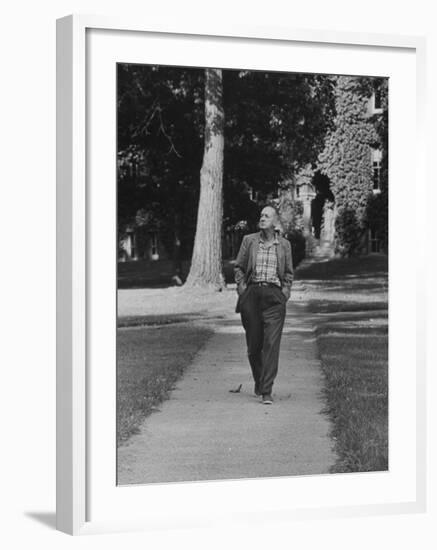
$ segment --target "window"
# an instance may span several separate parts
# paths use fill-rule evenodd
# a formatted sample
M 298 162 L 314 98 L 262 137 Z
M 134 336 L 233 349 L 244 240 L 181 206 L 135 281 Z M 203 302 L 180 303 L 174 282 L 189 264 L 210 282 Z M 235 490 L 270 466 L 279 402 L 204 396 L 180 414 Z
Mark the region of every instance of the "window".
M 374 93 L 374 109 L 377 110 L 382 109 L 382 102 L 381 91 L 380 89 L 376 89 Z
M 154 231 L 151 235 L 151 256 L 153 260 L 157 259 L 159 258 L 158 253 L 158 242 L 157 233 L 155 232 Z
M 382 152 L 376 149 L 372 151 L 372 170 L 373 192 L 378 194 L 381 190 L 381 168 Z
M 380 163 L 379 161 L 373 161 L 373 191 L 380 191 L 381 168 Z
M 381 250 L 381 241 L 379 237 L 378 233 L 374 228 L 370 229 L 370 253 L 379 253 Z
M 256 202 L 258 199 L 258 195 L 259 195 L 258 191 L 252 190 L 254 189 L 250 186 L 248 186 L 249 188 L 249 197 L 251 201 Z
M 129 242 L 130 254 L 130 258 L 133 260 L 137 260 L 137 251 L 135 235 L 133 232 L 128 234 Z
M 368 114 L 371 115 L 377 114 L 381 114 L 383 110 L 382 107 L 382 97 L 381 90 L 377 89 L 375 89 L 370 97 L 368 101 Z

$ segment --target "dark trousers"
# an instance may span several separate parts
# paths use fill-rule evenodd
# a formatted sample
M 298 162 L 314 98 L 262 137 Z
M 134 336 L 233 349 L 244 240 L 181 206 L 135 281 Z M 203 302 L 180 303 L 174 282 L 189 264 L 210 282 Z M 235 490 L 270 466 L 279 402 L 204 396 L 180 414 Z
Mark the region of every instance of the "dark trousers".
M 275 286 L 265 286 L 249 285 L 240 300 L 240 312 L 246 335 L 248 357 L 256 387 L 259 393 L 270 395 L 278 369 L 280 342 L 285 318 L 286 306 L 286 299 L 279 287 Z

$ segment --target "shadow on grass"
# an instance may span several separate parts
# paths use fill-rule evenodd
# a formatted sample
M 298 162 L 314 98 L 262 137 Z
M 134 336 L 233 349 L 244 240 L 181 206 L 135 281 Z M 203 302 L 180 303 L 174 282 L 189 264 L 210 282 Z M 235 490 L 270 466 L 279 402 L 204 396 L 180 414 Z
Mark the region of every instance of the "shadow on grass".
M 310 263 L 304 263 L 300 265 L 296 272 L 297 278 L 301 280 L 312 279 L 319 279 L 328 282 L 333 279 L 338 278 L 344 281 L 357 279 L 360 281 L 363 276 L 366 278 L 373 278 L 386 277 L 388 269 L 388 257 L 384 255 L 370 255 L 368 256 L 362 256 L 354 258 L 339 258 L 327 260 L 314 261 Z
M 373 302 L 355 301 L 357 302 L 349 301 L 345 298 L 343 301 L 322 299 L 316 300 L 310 300 L 308 303 L 309 310 L 313 313 L 317 314 L 324 313 L 322 314 L 331 313 L 349 313 L 372 312 L 374 317 L 378 317 L 382 316 L 387 318 L 387 302 L 382 300 Z
M 191 314 L 172 314 L 150 315 L 127 316 L 117 318 L 117 327 L 120 328 L 145 327 L 157 327 L 185 323 L 198 320 L 220 321 L 225 319 L 225 315 L 218 315 L 212 316 L 206 311 L 201 311 Z
M 171 324 L 184 323 L 197 319 L 200 315 L 200 313 L 195 315 L 189 314 L 179 314 L 145 315 L 131 316 L 119 317 L 117 320 L 117 326 L 120 328 L 146 326 L 162 326 Z
M 160 260 L 156 261 L 146 260 L 136 260 L 138 261 L 119 262 L 117 271 L 118 289 L 143 288 L 165 288 L 176 285 L 172 279 L 175 274 L 175 268 L 174 263 L 170 260 Z M 234 282 L 234 263 L 228 259 L 223 262 L 223 273 L 226 284 Z M 187 278 L 190 267 L 190 261 L 183 261 L 180 276 L 183 283 Z
M 347 281 L 342 282 L 341 280 L 337 279 L 322 283 L 324 292 L 330 292 L 332 293 L 340 291 L 353 292 L 371 292 L 377 289 L 385 290 L 384 278 L 380 277 L 367 281 L 359 281 L 355 279 Z M 318 281 L 309 280 L 310 283 L 316 286 L 318 285 Z
M 313 262 L 302 265 L 297 272 L 297 279 L 302 281 L 308 295 L 307 305 L 316 329 L 318 347 L 325 383 L 323 392 L 326 400 L 325 412 L 330 416 L 332 423 L 332 435 L 338 459 L 331 469 L 332 472 L 350 472 L 383 471 L 388 470 L 388 339 L 387 256 L 369 256 L 365 257 Z

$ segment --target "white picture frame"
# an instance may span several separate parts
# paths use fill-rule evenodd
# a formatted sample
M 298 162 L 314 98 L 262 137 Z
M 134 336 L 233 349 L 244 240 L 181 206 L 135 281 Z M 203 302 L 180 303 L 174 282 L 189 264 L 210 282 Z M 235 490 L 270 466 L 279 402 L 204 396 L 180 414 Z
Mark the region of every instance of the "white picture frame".
M 134 20 L 83 15 L 72 15 L 57 21 L 57 412 L 57 529 L 70 534 L 79 534 L 170 526 L 177 523 L 165 509 L 157 510 L 153 521 L 140 514 L 130 519 L 111 516 L 95 521 L 89 514 L 90 458 L 89 454 L 90 442 L 88 413 L 92 396 L 89 386 L 89 350 L 91 344 L 87 328 L 90 304 L 88 240 L 89 210 L 89 195 L 87 165 L 87 120 L 89 104 L 87 94 L 87 33 L 91 30 L 148 33 L 165 40 L 175 36 L 212 37 L 250 44 L 263 41 L 273 44 L 301 43 L 316 44 L 322 48 L 334 45 L 367 49 L 394 49 L 414 55 L 416 68 L 415 83 L 416 92 L 415 117 L 415 194 L 424 193 L 424 129 L 425 41 L 424 37 L 354 33 L 343 33 L 284 28 L 236 27 L 231 25 L 227 28 L 192 24 L 183 28 L 172 24 L 160 25 Z M 309 507 L 292 505 L 273 511 L 271 516 L 281 519 L 331 517 L 353 515 L 425 511 L 426 500 L 425 426 L 426 414 L 425 387 L 424 297 L 423 289 L 418 282 L 416 297 L 410 305 L 418 310 L 414 327 L 416 338 L 415 352 L 416 356 L 414 386 L 409 397 L 415 398 L 415 497 L 404 500 L 362 504 Z M 424 272 L 424 252 L 419 245 L 416 265 L 419 274 Z M 261 505 L 254 503 L 244 516 L 255 521 Z M 212 490 L 212 484 L 197 484 L 195 491 L 205 495 Z M 422 222 L 416 214 L 415 235 L 419 233 Z M 220 487 L 221 494 L 230 491 L 230 481 Z M 153 488 L 154 496 L 169 489 L 157 486 Z M 191 525 L 204 525 L 203 519 L 196 520 L 194 511 Z M 187 484 L 185 491 L 190 491 L 192 484 Z

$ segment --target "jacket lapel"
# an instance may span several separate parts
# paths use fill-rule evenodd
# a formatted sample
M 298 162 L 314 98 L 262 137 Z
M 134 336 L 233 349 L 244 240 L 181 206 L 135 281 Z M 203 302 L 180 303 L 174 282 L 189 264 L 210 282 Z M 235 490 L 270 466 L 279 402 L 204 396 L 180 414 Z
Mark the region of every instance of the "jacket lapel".
M 282 279 L 285 269 L 285 259 L 283 247 L 281 242 L 280 240 L 278 244 L 276 247 L 277 254 L 278 268 L 278 273 L 281 279 Z
M 256 259 L 258 250 L 259 238 L 259 234 L 255 234 L 255 238 L 252 241 L 251 245 L 250 264 L 250 269 L 251 273 L 255 268 L 256 264 Z

